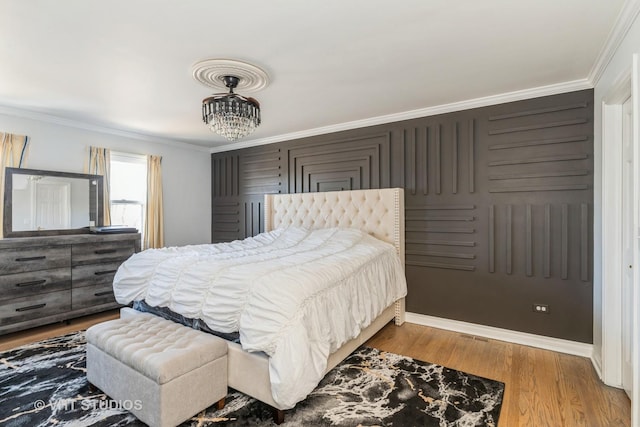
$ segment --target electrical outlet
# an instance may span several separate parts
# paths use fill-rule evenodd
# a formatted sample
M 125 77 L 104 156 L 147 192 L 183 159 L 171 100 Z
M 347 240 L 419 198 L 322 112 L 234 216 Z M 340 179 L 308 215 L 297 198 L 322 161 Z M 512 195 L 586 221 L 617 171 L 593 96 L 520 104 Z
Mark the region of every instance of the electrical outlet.
M 532 307 L 534 312 L 539 313 L 545 314 L 549 314 L 550 312 L 549 306 L 545 304 L 533 304 L 533 306 Z

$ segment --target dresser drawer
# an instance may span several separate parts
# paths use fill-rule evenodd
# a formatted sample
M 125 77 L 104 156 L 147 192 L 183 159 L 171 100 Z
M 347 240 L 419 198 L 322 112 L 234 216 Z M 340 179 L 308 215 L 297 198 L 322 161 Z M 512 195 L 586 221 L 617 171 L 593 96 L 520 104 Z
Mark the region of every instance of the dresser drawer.
M 70 254 L 70 246 L 66 245 L 58 246 L 8 249 L 0 250 L 0 275 L 35 271 L 70 266 L 71 261 Z
M 114 276 L 118 268 L 121 264 L 121 262 L 114 262 L 110 263 L 94 264 L 89 265 L 75 266 L 72 269 L 72 286 L 73 288 L 93 285 L 106 284 L 112 285 Z
M 62 313 L 71 309 L 71 290 L 65 290 L 40 294 L 36 297 L 31 296 L 27 297 L 17 298 L 0 302 L 0 326 L 41 318 L 48 316 Z
M 112 286 L 111 284 L 98 284 L 100 285 L 87 286 L 79 288 L 74 288 L 72 291 L 72 309 L 76 310 L 111 303 L 116 304 Z
M 62 268 L 23 273 L 12 274 L 0 276 L 0 301 L 21 297 L 37 295 L 41 293 L 69 289 L 71 288 L 71 268 Z
M 128 258 L 133 254 L 135 249 L 133 240 L 122 241 L 78 244 L 72 245 L 72 263 L 74 266 L 98 263 L 121 261 L 122 262 Z

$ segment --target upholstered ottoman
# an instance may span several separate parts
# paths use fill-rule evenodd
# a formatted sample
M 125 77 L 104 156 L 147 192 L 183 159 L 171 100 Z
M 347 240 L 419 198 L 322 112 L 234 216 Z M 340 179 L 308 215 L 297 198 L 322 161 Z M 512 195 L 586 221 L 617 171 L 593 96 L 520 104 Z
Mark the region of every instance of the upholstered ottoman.
M 147 313 L 127 314 L 126 309 L 121 318 L 92 326 L 86 332 L 87 346 L 86 361 L 88 381 L 105 393 L 150 426 L 175 426 L 217 402 L 222 406 L 227 392 L 227 341 Z

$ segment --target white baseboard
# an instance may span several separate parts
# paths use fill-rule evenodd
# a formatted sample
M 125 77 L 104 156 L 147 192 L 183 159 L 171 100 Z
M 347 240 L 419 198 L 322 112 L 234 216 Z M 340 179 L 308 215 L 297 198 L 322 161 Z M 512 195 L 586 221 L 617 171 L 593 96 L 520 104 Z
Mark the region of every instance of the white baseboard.
M 410 323 L 458 332 L 503 341 L 549 350 L 584 357 L 589 358 L 596 369 L 595 362 L 593 358 L 593 344 L 588 344 L 538 335 L 504 329 L 459 321 L 419 314 L 408 312 L 406 314 L 406 321 Z
M 602 364 L 601 359 L 594 351 L 594 354 L 592 354 L 591 361 L 594 368 L 599 378 L 604 382 L 603 378 L 602 369 Z M 611 385 L 615 387 L 621 388 L 621 385 Z M 607 384 L 610 385 L 612 384 Z

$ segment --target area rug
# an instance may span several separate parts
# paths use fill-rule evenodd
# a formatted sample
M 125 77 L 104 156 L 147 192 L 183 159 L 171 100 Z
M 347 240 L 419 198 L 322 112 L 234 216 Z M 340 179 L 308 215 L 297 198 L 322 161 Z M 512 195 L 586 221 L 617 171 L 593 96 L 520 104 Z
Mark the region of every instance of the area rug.
M 281 426 L 426 426 L 447 427 L 497 426 L 504 389 L 503 383 L 371 348 L 361 347 L 329 373 L 307 399 L 285 413 L 285 423 Z M 127 406 L 139 404 L 135 402 L 113 400 L 98 391 L 90 392 L 85 374 L 85 340 L 83 331 L 28 345 L 0 354 L 0 425 L 10 427 L 59 426 L 141 426 L 145 425 L 127 411 Z M 214 406 L 185 422 L 181 426 L 273 426 L 272 411 L 268 406 L 230 388 L 223 410 L 216 410 Z

